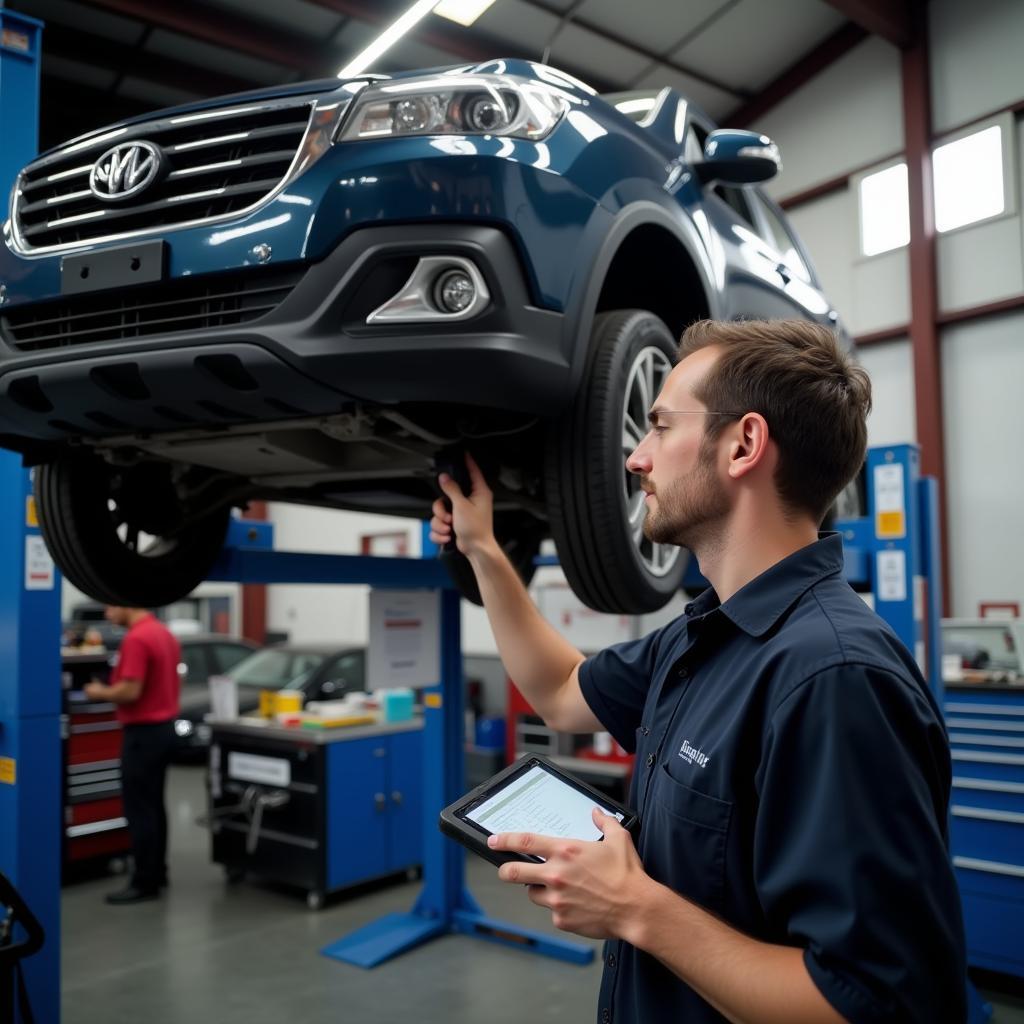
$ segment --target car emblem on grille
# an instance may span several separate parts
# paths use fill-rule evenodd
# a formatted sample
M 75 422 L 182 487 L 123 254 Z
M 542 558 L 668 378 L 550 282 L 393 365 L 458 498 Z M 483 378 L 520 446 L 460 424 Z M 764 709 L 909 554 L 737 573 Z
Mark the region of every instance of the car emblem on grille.
M 94 195 L 105 201 L 120 201 L 136 195 L 154 183 L 161 171 L 163 162 L 162 154 L 158 147 L 148 142 L 137 142 L 123 143 L 108 150 L 95 162 L 90 173 L 89 184 Z

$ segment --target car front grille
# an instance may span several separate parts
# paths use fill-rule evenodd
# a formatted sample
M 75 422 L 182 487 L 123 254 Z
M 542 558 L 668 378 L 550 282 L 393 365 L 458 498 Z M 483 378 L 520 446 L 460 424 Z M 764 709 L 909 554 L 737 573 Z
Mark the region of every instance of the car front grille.
M 70 144 L 30 164 L 19 177 L 13 211 L 16 243 L 23 251 L 36 251 L 207 220 L 237 213 L 259 203 L 285 179 L 298 155 L 311 120 L 313 103 L 307 97 L 227 107 L 143 122 Z M 149 143 L 162 154 L 163 166 L 157 180 L 136 195 L 114 201 L 98 197 L 90 187 L 91 171 L 110 149 L 137 141 Z
M 270 313 L 289 295 L 305 273 L 305 268 L 255 268 L 194 278 L 189 277 L 125 289 L 75 295 L 8 309 L 0 318 L 0 331 L 5 342 L 16 351 L 27 352 L 130 339 L 165 333 L 191 333 L 202 330 L 248 323 Z

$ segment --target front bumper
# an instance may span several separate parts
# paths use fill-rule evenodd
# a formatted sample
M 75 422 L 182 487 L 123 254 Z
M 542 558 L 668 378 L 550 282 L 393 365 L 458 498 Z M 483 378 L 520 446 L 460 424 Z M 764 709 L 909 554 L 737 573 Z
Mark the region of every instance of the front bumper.
M 441 403 L 502 409 L 534 415 L 556 414 L 569 398 L 573 340 L 561 313 L 532 306 L 522 266 L 510 239 L 497 227 L 460 224 L 414 224 L 363 228 L 348 235 L 326 258 L 310 267 L 273 310 L 250 321 L 229 326 L 206 326 L 210 319 L 141 337 L 125 336 L 112 340 L 65 343 L 39 351 L 18 349 L 9 329 L 0 338 L 0 444 L 27 452 L 35 445 L 142 432 L 150 434 L 335 413 L 358 403 Z M 454 323 L 412 325 L 366 324 L 366 314 L 403 283 L 401 277 L 420 255 L 458 255 L 472 260 L 485 279 L 492 301 L 477 317 Z

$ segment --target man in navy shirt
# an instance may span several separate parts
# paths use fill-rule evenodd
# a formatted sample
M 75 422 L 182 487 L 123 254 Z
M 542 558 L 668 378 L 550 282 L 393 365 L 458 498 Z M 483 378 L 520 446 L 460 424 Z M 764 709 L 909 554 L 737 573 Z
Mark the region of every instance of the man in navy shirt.
M 544 863 L 513 862 L 499 869 L 503 880 L 523 885 L 559 928 L 607 940 L 597 1020 L 649 1024 L 662 1021 L 801 1024 L 805 1022 L 963 1022 L 966 1013 L 964 944 L 959 897 L 945 841 L 951 758 L 940 714 L 913 660 L 892 632 L 845 583 L 840 538 L 816 533 L 824 513 L 864 461 L 871 384 L 824 328 L 800 321 L 729 323 L 703 321 L 684 332 L 677 363 L 649 411 L 650 431 L 625 463 L 647 491 L 645 533 L 654 542 L 687 546 L 712 586 L 686 608 L 683 616 L 645 638 L 584 658 L 540 616 L 492 534 L 492 495 L 473 460 L 468 497 L 447 476 L 440 479 L 453 511 L 435 504 L 431 537 L 443 544 L 455 529 L 459 548 L 470 559 L 508 673 L 549 725 L 568 732 L 606 730 L 637 756 L 630 800 L 642 820 L 636 844 L 614 819 L 593 811 L 605 840 L 597 844 L 518 833 L 492 837 L 492 846 L 539 855 Z

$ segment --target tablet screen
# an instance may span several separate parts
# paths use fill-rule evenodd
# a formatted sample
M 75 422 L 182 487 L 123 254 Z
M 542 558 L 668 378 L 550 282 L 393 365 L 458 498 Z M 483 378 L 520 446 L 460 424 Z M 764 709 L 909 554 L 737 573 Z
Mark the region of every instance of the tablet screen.
M 521 775 L 514 778 L 504 787 L 464 813 L 464 817 L 489 833 L 528 832 L 555 837 L 597 840 L 602 836 L 590 816 L 596 801 L 537 764 Z M 623 814 L 600 807 L 605 812 L 623 821 Z

